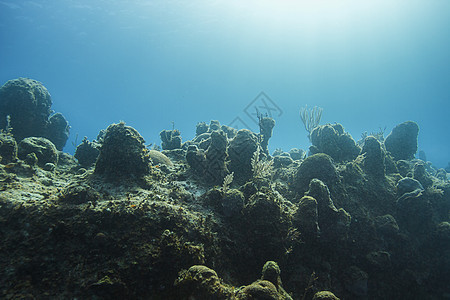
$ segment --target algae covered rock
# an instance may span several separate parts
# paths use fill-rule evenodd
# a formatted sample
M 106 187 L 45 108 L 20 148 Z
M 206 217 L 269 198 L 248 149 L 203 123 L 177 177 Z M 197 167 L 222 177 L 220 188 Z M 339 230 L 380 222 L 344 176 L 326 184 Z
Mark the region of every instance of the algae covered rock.
M 273 127 L 275 126 L 275 121 L 273 118 L 266 116 L 265 117 L 259 114 L 258 114 L 260 133 L 260 134 L 262 138 L 261 144 L 261 148 L 262 148 L 264 153 L 267 155 L 269 154 L 268 149 L 268 144 L 270 137 L 271 139 Z
M 52 110 L 51 111 L 52 100 L 49 92 L 41 83 L 35 80 L 27 78 L 20 78 L 7 81 L 0 89 L 0 129 L 12 128 L 12 133 L 17 141 L 27 137 L 44 137 L 53 142 L 58 150 L 62 150 L 69 136 L 69 126 L 67 121 L 62 114 L 58 113 L 51 116 Z
M 90 201 L 94 203 L 100 199 L 100 194 L 95 190 L 91 187 L 86 184 L 73 183 L 67 186 L 63 191 L 61 195 L 60 200 L 65 203 L 72 204 L 80 204 L 85 203 Z
M 395 160 L 409 160 L 413 159 L 418 147 L 418 138 L 419 128 L 418 124 L 412 121 L 409 121 L 402 123 L 393 128 L 392 132 L 386 137 L 385 144 L 386 149 L 393 156 Z
M 292 300 L 292 297 L 283 289 L 280 275 L 281 271 L 277 263 L 273 261 L 268 261 L 263 265 L 262 275 L 261 279 L 256 281 L 249 285 L 245 286 L 239 290 L 236 295 L 236 299 L 242 300 L 259 299 L 288 300 Z
M 64 147 L 69 137 L 69 131 L 70 127 L 68 122 L 65 118 L 61 113 L 56 113 L 49 118 L 46 129 L 45 137 L 52 141 L 55 145 L 58 150 L 62 150 Z
M 311 181 L 306 195 L 312 197 L 317 200 L 318 216 L 318 222 L 322 237 L 326 240 L 332 241 L 337 240 L 342 240 L 346 238 L 351 222 L 351 217 L 343 208 L 337 209 L 334 204 L 333 200 L 331 198 L 329 190 L 325 183 L 318 179 L 314 178 Z
M 363 163 L 364 169 L 367 173 L 372 175 L 376 178 L 384 178 L 386 170 L 385 161 L 385 153 L 380 142 L 376 138 L 372 136 L 367 136 L 364 141 L 364 145 L 362 149 L 362 153 L 364 154 L 364 159 Z
M 417 162 L 414 166 L 413 171 L 413 178 L 420 182 L 424 189 L 431 187 L 433 184 L 433 180 L 430 174 L 427 172 L 426 168 L 425 163 L 421 162 Z
M 2 133 L 0 133 L 0 163 L 5 164 L 7 164 L 13 162 L 17 159 L 18 146 L 14 138 L 10 135 Z
M 405 177 L 400 180 L 397 184 L 397 195 L 400 197 L 407 193 L 409 193 L 414 192 L 418 194 L 420 192 L 424 191 L 424 188 L 421 183 L 417 180 L 409 177 Z
M 228 146 L 227 152 L 229 156 L 229 161 L 228 168 L 230 172 L 234 172 L 234 177 L 236 182 L 240 184 L 244 183 L 252 177 L 252 170 L 251 161 L 252 157 L 258 146 L 258 138 L 255 134 L 250 131 L 246 129 L 240 129 L 237 133 L 233 140 L 232 139 Z
M 49 140 L 45 138 L 39 137 L 31 137 L 23 139 L 19 144 L 18 147 L 18 156 L 20 159 L 25 160 L 29 154 L 34 153 L 38 159 L 37 163 L 40 167 L 44 167 L 48 163 L 56 164 L 58 160 L 58 152 L 54 144 Z
M 222 208 L 221 212 L 227 217 L 232 217 L 236 216 L 236 217 L 240 216 L 240 213 L 244 205 L 244 197 L 243 193 L 238 190 L 234 189 L 230 189 L 224 193 L 221 203 L 221 208 Z
M 300 199 L 298 204 L 298 208 L 296 212 L 293 217 L 293 224 L 298 228 L 305 240 L 309 240 L 317 238 L 320 231 L 318 223 L 318 205 L 316 199 L 310 196 L 305 196 Z
M 225 133 L 220 130 L 211 132 L 211 140 L 210 144 L 205 153 L 206 159 L 206 166 L 205 173 L 207 181 L 216 184 L 221 184 L 225 176 L 228 172 L 225 162 L 227 156 L 227 138 Z
M 92 166 L 96 161 L 100 152 L 99 147 L 100 149 L 100 144 L 96 142 L 91 142 L 87 140 L 87 137 L 85 137 L 80 145 L 77 146 L 74 156 L 78 161 L 81 166 L 86 167 Z
M 379 216 L 375 218 L 375 224 L 377 231 L 384 235 L 394 237 L 399 233 L 399 227 L 396 220 L 393 216 L 388 214 L 388 215 Z
M 110 178 L 119 178 L 132 176 L 141 177 L 149 173 L 150 169 L 150 158 L 148 154 L 148 150 L 145 147 L 145 141 L 136 129 L 126 125 L 122 122 L 120 123 L 111 125 L 107 128 L 95 167 L 95 173 L 105 175 Z
M 320 291 L 314 294 L 316 295 L 313 296 L 313 300 L 340 300 L 339 298 L 335 296 L 332 292 L 328 291 Z
M 334 184 L 339 181 L 339 176 L 335 166 L 330 156 L 323 153 L 318 153 L 320 154 L 315 154 L 308 157 L 303 161 L 297 169 L 295 176 L 295 182 L 294 184 L 297 191 L 301 194 L 308 190 L 310 182 L 313 178 L 319 179 L 327 184 Z
M 208 140 L 208 146 L 206 150 L 200 149 L 195 145 L 189 145 L 186 152 L 186 160 L 194 172 L 209 184 L 221 184 L 225 176 L 228 172 L 225 162 L 227 158 L 227 147 L 228 141 L 225 133 L 219 129 L 209 134 Z
M 293 148 L 289 151 L 289 153 L 290 157 L 294 160 L 301 160 L 305 158 L 305 151 L 303 149 Z
M 46 88 L 39 82 L 35 80 L 27 78 L 19 78 L 10 80 L 3 85 L 0 90 L 0 128 L 6 129 L 6 116 L 9 115 L 13 134 L 19 140 L 32 136 L 41 136 L 45 131 L 48 119 L 51 113 L 51 108 L 52 102 L 50 94 Z
M 259 280 L 245 287 L 237 293 L 236 298 L 238 300 L 264 299 L 269 300 L 280 300 L 280 297 L 274 284 L 269 281 L 265 280 Z
M 181 136 L 179 130 L 175 129 L 171 130 L 164 130 L 160 132 L 160 137 L 162 142 L 161 146 L 163 150 L 172 150 L 181 148 L 181 142 L 182 144 Z
M 361 150 L 353 139 L 348 133 L 344 132 L 344 127 L 340 124 L 329 124 L 325 125 L 316 126 L 311 133 L 311 139 L 312 145 L 310 149 L 310 154 L 323 153 L 327 154 L 337 161 L 347 161 L 355 159 L 359 154 Z
M 369 277 L 367 273 L 356 266 L 351 266 L 345 270 L 343 275 L 344 279 L 345 288 L 355 296 L 362 297 L 367 295 L 368 289 L 368 279 Z
M 231 288 L 221 283 L 220 279 L 215 271 L 203 265 L 194 265 L 187 270 L 181 271 L 175 283 L 175 286 L 178 290 L 179 299 L 210 299 L 215 300 L 224 299 L 231 299 L 232 295 Z

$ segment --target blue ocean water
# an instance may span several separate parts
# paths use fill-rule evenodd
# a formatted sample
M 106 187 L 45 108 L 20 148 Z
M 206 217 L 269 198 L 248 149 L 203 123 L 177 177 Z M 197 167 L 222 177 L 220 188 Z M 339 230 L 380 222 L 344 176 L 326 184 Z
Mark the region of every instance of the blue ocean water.
M 168 1 L 44 0 L 38 1 L 0 0 L 0 83 L 19 77 L 29 77 L 42 82 L 52 94 L 54 110 L 63 113 L 71 125 L 71 136 L 64 150 L 73 153 L 75 144 L 81 142 L 84 135 L 93 140 L 99 131 L 112 123 L 122 120 L 139 131 L 148 143 L 160 144 L 159 132 L 164 129 L 179 128 L 184 141 L 193 138 L 197 122 L 217 119 L 223 124 L 259 131 L 255 119 L 256 107 L 262 113 L 271 115 L 276 121 L 273 136 L 269 143 L 269 149 L 309 148 L 309 142 L 299 116 L 299 109 L 306 105 L 323 107 L 322 124 L 338 122 L 358 141 L 362 133 L 386 128 L 387 135 L 396 124 L 409 120 L 415 121 L 420 125 L 419 148 L 436 167 L 445 167 L 450 160 L 449 116 L 450 108 L 450 2 L 442 0 L 418 1 L 292 1 L 220 1 Z

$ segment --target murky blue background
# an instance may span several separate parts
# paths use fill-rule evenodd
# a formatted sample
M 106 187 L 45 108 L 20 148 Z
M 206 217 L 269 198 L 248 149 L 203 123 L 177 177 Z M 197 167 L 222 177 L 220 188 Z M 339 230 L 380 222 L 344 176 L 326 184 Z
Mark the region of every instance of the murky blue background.
M 72 126 L 71 135 L 65 150 L 72 152 L 77 133 L 79 143 L 84 135 L 93 140 L 100 129 L 120 120 L 136 128 L 149 143 L 160 143 L 159 131 L 178 127 L 184 140 L 194 137 L 196 122 L 218 119 L 222 124 L 233 124 L 258 129 L 251 116 L 257 105 L 261 112 L 272 114 L 277 123 L 269 145 L 271 149 L 308 148 L 309 142 L 299 116 L 299 109 L 306 104 L 324 108 L 322 124 L 340 122 L 357 141 L 363 131 L 375 131 L 386 127 L 386 135 L 396 124 L 412 119 L 420 125 L 419 147 L 436 166 L 445 167 L 450 159 L 449 117 L 450 113 L 450 1 L 312 1 L 90 1 L 72 0 L 44 1 L 0 0 L 0 84 L 17 77 L 28 77 L 41 81 L 49 90 L 54 100 L 53 109 L 64 114 Z M 266 105 L 257 97 L 262 91 L 268 96 Z

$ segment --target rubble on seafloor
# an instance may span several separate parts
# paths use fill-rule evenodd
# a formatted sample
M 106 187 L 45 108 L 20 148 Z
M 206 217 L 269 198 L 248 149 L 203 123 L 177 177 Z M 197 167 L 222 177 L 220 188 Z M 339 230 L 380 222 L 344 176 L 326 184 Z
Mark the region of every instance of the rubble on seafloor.
M 279 150 L 271 156 L 266 151 L 271 134 L 239 130 L 212 121 L 198 124 L 195 138 L 182 143 L 180 132 L 174 129 L 162 131 L 163 150 L 147 149 L 139 132 L 123 123 L 112 124 L 94 141 L 83 140 L 74 156 L 60 151 L 44 136 L 16 138 L 12 132 L 2 131 L 0 137 L 0 298 L 5 299 L 375 299 L 445 299 L 450 297 L 450 185 L 444 169 L 436 170 L 427 162 L 416 159 L 418 127 L 411 122 L 399 125 L 386 140 L 370 136 L 356 143 L 340 124 L 318 126 L 311 135 L 312 146 L 307 157 L 300 148 L 285 152 Z

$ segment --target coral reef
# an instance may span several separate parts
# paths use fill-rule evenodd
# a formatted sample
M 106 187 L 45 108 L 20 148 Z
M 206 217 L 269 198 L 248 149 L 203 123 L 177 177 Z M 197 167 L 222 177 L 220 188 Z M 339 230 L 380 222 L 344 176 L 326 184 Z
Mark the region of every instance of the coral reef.
M 322 142 L 326 140 L 337 148 L 321 145 L 322 152 L 305 157 L 300 148 L 285 152 L 278 148 L 271 158 L 264 150 L 264 136 L 247 130 L 237 130 L 213 121 L 198 124 L 195 138 L 182 144 L 179 138 L 175 149 L 146 150 L 143 137 L 133 128 L 122 123 L 109 125 L 93 143 L 83 139 L 76 152 L 77 160 L 69 154 L 57 151 L 51 142 L 41 137 L 29 137 L 19 141 L 6 130 L 0 133 L 0 231 L 2 239 L 0 251 L 0 298 L 10 299 L 287 299 L 393 299 L 399 298 L 424 299 L 445 299 L 450 292 L 448 281 L 450 274 L 450 186 L 445 170 L 436 170 L 430 163 L 411 158 L 412 150 L 405 156 L 394 157 L 381 138 L 366 136 L 359 149 L 339 124 L 319 126 L 313 130 Z M 165 131 L 166 148 L 172 148 L 173 131 Z
M 27 137 L 44 137 L 52 141 L 58 150 L 62 150 L 65 145 L 69 135 L 69 127 L 68 123 L 62 114 L 58 113 L 51 115 L 51 108 L 52 102 L 50 94 L 46 88 L 39 82 L 35 80 L 26 78 L 20 78 L 7 81 L 0 89 L 0 129 L 7 129 L 8 126 L 12 128 L 11 131 L 17 141 L 19 141 Z

